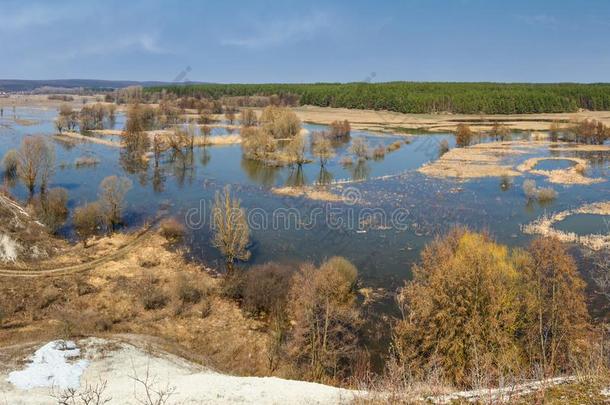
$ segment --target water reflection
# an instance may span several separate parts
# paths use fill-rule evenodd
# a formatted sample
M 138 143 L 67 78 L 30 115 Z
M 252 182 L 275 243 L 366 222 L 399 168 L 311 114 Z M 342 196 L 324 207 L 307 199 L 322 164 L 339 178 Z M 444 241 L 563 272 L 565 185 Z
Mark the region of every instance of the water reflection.
M 280 171 L 280 168 L 267 165 L 262 162 L 242 157 L 241 162 L 241 167 L 249 179 L 258 184 L 260 184 L 266 187 L 273 187 L 277 182 Z

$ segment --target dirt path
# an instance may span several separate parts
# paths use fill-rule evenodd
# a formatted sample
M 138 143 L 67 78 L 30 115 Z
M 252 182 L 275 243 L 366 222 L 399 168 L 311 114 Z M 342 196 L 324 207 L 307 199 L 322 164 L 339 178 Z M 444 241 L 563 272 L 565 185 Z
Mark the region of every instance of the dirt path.
M 151 234 L 155 222 L 137 233 L 134 238 L 110 254 L 90 261 L 89 262 L 55 268 L 44 269 L 31 267 L 29 268 L 4 268 L 0 267 L 0 277 L 38 277 L 61 276 L 83 272 L 95 269 L 96 267 L 117 259 L 131 252 L 144 240 Z

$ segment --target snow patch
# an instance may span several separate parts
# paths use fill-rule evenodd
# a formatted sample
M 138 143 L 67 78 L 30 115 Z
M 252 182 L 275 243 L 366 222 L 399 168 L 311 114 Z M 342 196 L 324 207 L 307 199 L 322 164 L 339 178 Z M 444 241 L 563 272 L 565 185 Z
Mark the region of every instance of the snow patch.
M 31 389 L 37 387 L 56 387 L 62 389 L 72 388 L 77 389 L 80 385 L 80 378 L 88 365 L 88 361 L 83 359 L 73 362 L 68 362 L 68 360 L 74 360 L 80 356 L 80 350 L 73 341 L 65 341 L 60 340 L 49 342 L 36 351 L 30 359 L 31 361 L 26 368 L 20 371 L 13 371 L 8 376 L 7 381 L 11 383 L 20 389 Z
M 18 255 L 18 251 L 20 247 L 18 243 L 5 234 L 1 234 L 0 237 L 0 261 L 9 262 L 15 262 Z

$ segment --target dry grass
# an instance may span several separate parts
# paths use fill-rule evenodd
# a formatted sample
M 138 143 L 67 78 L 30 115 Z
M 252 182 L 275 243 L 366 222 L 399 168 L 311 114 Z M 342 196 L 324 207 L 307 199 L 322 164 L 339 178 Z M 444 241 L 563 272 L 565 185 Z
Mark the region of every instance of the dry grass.
M 335 194 L 323 188 L 314 187 L 308 186 L 302 187 L 277 187 L 270 190 L 275 194 L 284 196 L 297 197 L 304 197 L 312 200 L 334 202 L 339 202 L 343 200 L 341 195 Z
M 597 183 L 605 181 L 603 178 L 590 178 L 585 176 L 588 165 L 587 160 L 581 158 L 565 157 L 535 157 L 527 160 L 516 168 L 518 171 L 544 176 L 548 178 L 551 183 L 560 184 L 581 184 L 585 185 Z M 574 162 L 574 166 L 567 169 L 547 170 L 543 170 L 535 169 L 535 166 L 539 163 L 546 160 L 568 160 Z
M 550 237 L 554 237 L 564 242 L 571 243 L 578 243 L 596 251 L 604 249 L 610 248 L 610 234 L 594 234 L 581 236 L 571 232 L 564 232 L 553 228 L 554 224 L 563 220 L 571 215 L 582 214 L 610 215 L 610 201 L 601 202 L 583 205 L 578 209 L 562 211 L 548 216 L 546 215 L 526 225 L 522 226 L 522 232 L 529 234 L 536 234 Z
M 219 281 L 201 270 L 200 266 L 186 263 L 180 254 L 165 250 L 162 236 L 153 235 L 136 250 L 119 260 L 102 265 L 93 272 L 77 275 L 52 278 L 12 279 L 0 285 L 0 305 L 5 312 L 0 331 L 0 345 L 5 346 L 24 341 L 43 340 L 66 336 L 78 336 L 131 333 L 154 336 L 201 359 L 206 359 L 207 365 L 230 373 L 262 375 L 267 371 L 267 337 L 260 322 L 245 317 L 236 304 L 220 297 L 218 293 Z M 186 291 L 181 277 L 187 277 L 190 284 L 207 293 L 205 299 L 193 299 L 194 295 Z M 108 238 L 97 241 L 92 249 L 102 250 L 122 242 Z M 81 250 L 81 256 L 86 257 L 88 252 Z M 117 234 L 119 240 L 125 238 Z

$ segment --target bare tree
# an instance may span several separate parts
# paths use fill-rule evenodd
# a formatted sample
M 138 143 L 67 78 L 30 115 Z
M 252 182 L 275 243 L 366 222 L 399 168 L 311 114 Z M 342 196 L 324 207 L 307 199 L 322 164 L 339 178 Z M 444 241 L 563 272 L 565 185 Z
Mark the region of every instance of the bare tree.
M 111 226 L 113 231 L 121 222 L 122 213 L 125 195 L 132 187 L 132 182 L 127 178 L 119 178 L 114 175 L 104 178 L 100 184 L 99 191 L 100 201 L 108 222 Z
M 350 148 L 350 152 L 354 155 L 361 161 L 368 159 L 369 155 L 369 146 L 366 140 L 362 136 L 354 139 Z
M 249 260 L 250 254 L 247 248 L 250 237 L 250 232 L 246 217 L 244 210 L 240 206 L 240 201 L 231 196 L 230 187 L 227 185 L 222 193 L 217 192 L 215 198 L 215 203 L 212 210 L 212 218 L 214 229 L 213 245 L 218 248 L 225 257 L 228 272 L 232 272 L 235 260 Z
M 18 151 L 18 161 L 17 172 L 19 176 L 28 188 L 32 196 L 37 183 L 40 182 L 40 188 L 43 189 L 47 186 L 49 179 L 53 172 L 54 157 L 54 150 L 41 135 L 34 137 L 28 137 L 24 138 Z
M 176 386 L 170 386 L 168 382 L 164 387 L 160 388 L 159 385 L 158 378 L 150 373 L 150 365 L 147 363 L 144 376 L 139 376 L 135 368 L 135 366 L 132 362 L 132 374 L 130 377 L 134 382 L 134 397 L 139 404 L 146 405 L 164 405 L 168 403 L 170 397 L 176 392 Z M 144 390 L 143 395 L 138 395 L 137 390 L 137 386 Z
M 334 148 L 332 146 L 332 142 L 322 134 L 315 132 L 313 138 L 312 152 L 315 156 L 319 158 L 321 166 L 325 166 L 329 159 L 331 159 L 335 154 Z
M 79 389 L 70 388 L 63 390 L 57 391 L 53 388 L 51 395 L 55 400 L 58 405 L 103 405 L 109 403 L 113 398 L 104 394 L 107 388 L 107 382 L 105 380 L 93 385 L 88 383 L 83 388 Z

